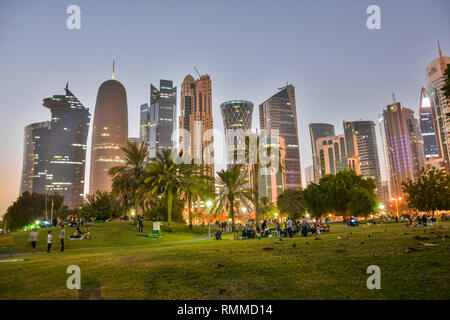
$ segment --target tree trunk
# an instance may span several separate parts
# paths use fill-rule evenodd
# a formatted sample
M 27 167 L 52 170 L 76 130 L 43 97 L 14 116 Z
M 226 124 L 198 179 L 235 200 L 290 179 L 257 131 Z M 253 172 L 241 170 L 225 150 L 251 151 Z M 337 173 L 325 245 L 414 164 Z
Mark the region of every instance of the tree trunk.
M 234 200 L 232 199 L 230 199 L 230 213 L 232 221 L 232 230 L 234 233 L 235 229 L 235 225 L 234 210 Z
M 254 180 L 253 186 L 253 190 L 255 201 L 255 215 L 256 227 L 259 227 L 259 218 L 260 208 L 259 203 L 259 187 L 258 189 L 259 183 L 259 164 L 255 164 L 254 166 L 254 170 L 253 175 L 254 175 L 253 182 Z
M 191 197 L 188 196 L 188 208 L 189 224 L 189 229 L 192 229 L 193 228 L 192 221 L 192 216 Z
M 171 229 L 171 225 L 172 207 L 172 199 L 173 197 L 172 190 L 173 189 L 169 188 L 168 193 L 168 212 L 168 226 L 169 232 Z

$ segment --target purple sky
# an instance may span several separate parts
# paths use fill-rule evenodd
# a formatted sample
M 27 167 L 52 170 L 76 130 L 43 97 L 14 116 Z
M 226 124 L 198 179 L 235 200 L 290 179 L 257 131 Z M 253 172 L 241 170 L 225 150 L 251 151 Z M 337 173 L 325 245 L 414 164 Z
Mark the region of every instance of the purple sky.
M 116 79 L 122 82 L 127 89 L 129 114 L 129 136 L 138 136 L 139 105 L 148 100 L 150 83 L 159 84 L 159 78 L 171 79 L 178 87 L 187 73 L 194 74 L 194 65 L 202 73 L 210 74 L 213 84 L 214 127 L 223 130 L 219 105 L 227 99 L 248 99 L 258 106 L 288 81 L 296 87 L 302 169 L 312 164 L 308 127 L 310 122 L 328 122 L 335 125 L 337 134 L 342 132 L 342 120 L 376 120 L 383 107 L 392 101 L 392 91 L 403 105 L 417 111 L 421 84 L 425 84 L 425 71 L 428 63 L 437 57 L 436 40 L 440 39 L 444 54 L 450 55 L 450 0 L 390 0 L 292 1 L 234 0 L 88 1 L 72 0 L 36 1 L 0 0 L 0 104 L 1 108 L 0 143 L 1 157 L 0 216 L 18 195 L 22 168 L 23 128 L 31 123 L 50 119 L 49 111 L 42 106 L 42 99 L 55 94 L 63 94 L 65 83 L 69 80 L 71 90 L 93 114 L 98 85 L 111 77 L 111 60 L 116 59 Z M 381 6 L 381 30 L 367 30 L 366 25 L 366 9 L 371 3 Z M 66 9 L 71 3 L 81 7 L 81 30 L 67 30 L 66 25 Z M 252 124 L 258 125 L 256 107 Z

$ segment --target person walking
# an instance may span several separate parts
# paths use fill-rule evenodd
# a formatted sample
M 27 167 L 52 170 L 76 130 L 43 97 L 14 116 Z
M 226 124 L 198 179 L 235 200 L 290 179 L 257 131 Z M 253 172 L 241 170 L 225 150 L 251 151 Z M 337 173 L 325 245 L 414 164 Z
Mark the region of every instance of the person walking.
M 64 246 L 65 234 L 65 228 L 63 224 L 61 226 L 60 236 L 59 237 L 61 244 L 61 252 L 65 251 L 64 250 Z
M 52 235 L 51 230 L 48 231 L 47 242 L 47 252 L 50 253 L 50 250 L 52 246 Z
M 307 236 L 308 232 L 308 222 L 304 215 L 303 217 L 302 224 L 302 236 Z
M 292 221 L 289 217 L 286 223 L 287 230 L 290 238 L 294 237 L 293 236 L 292 225 Z
M 32 253 L 36 252 L 35 251 L 37 241 L 38 237 L 38 233 L 36 228 L 35 228 L 30 232 L 29 239 L 30 244 L 31 242 L 32 249 Z

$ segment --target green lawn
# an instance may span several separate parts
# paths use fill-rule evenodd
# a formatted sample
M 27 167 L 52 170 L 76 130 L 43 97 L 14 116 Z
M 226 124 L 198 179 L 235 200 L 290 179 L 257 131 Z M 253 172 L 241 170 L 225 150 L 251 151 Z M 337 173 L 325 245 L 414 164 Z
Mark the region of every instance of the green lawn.
M 164 238 L 159 240 L 135 236 L 136 232 L 132 224 L 115 222 L 90 227 L 94 237 L 90 240 L 67 241 L 65 253 L 56 252 L 13 257 L 26 260 L 18 262 L 0 263 L 0 299 L 77 299 L 81 298 L 124 299 L 450 299 L 450 223 L 428 228 L 406 228 L 399 224 L 376 225 L 369 228 L 361 226 L 347 229 L 341 224 L 332 224 L 332 233 L 320 236 L 318 241 L 314 237 L 286 239 L 238 240 L 199 240 L 200 235 L 207 232 L 207 228 L 196 227 L 193 231 L 182 225 L 175 225 L 173 233 L 163 232 Z M 66 268 L 70 265 L 78 265 L 81 269 L 82 289 L 78 291 L 66 289 Z M 381 290 L 370 290 L 366 288 L 367 267 L 374 264 L 381 268 Z M 27 241 L 27 234 L 19 232 L 12 235 L 15 245 L 12 250 L 16 252 L 30 251 Z M 45 240 L 42 232 L 38 251 L 44 251 Z M 440 244 L 436 247 L 426 247 L 424 243 Z M 146 231 L 150 231 L 151 225 L 145 225 Z M 59 249 L 59 244 L 55 243 L 55 249 Z

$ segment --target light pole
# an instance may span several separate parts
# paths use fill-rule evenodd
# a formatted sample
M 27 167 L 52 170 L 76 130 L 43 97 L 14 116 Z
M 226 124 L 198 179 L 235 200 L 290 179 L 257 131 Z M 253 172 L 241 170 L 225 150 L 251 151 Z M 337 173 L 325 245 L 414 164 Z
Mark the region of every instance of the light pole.
M 212 205 L 212 201 L 208 200 L 207 202 L 206 200 L 206 205 L 208 209 L 207 208 L 208 212 L 209 219 L 208 228 L 209 234 L 209 238 L 211 238 L 211 215 L 210 208 Z
M 247 210 L 248 209 L 244 206 L 245 207 L 241 207 L 243 208 L 241 209 L 243 213 L 244 222 L 245 224 L 245 217 Z
M 396 207 L 396 212 L 397 218 L 399 218 L 399 214 L 398 201 L 402 200 L 402 198 L 400 197 L 396 197 L 398 198 L 393 198 L 390 200 L 394 201 L 395 199 Z

